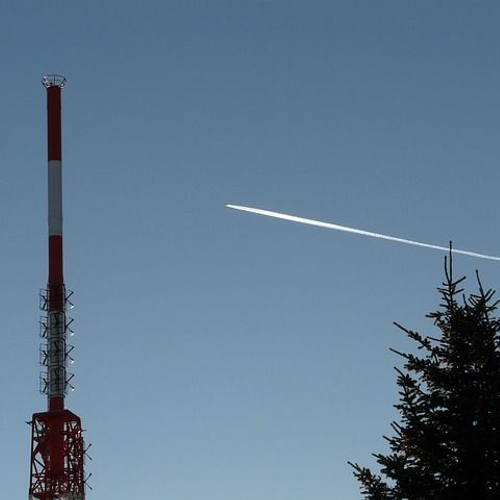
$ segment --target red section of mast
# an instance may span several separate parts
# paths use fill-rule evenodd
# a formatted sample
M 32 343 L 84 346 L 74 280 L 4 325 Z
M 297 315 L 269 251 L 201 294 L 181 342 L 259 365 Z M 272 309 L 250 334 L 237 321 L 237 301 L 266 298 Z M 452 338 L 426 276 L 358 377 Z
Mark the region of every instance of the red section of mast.
M 67 81 L 59 75 L 48 75 L 41 80 L 47 91 L 48 159 L 48 260 L 49 268 L 47 289 L 41 292 L 41 308 L 46 314 L 41 321 L 41 335 L 46 343 L 41 346 L 42 364 L 46 369 L 41 378 L 43 393 L 47 395 L 48 403 L 48 411 L 34 414 L 31 422 L 32 430 L 30 484 L 29 494 L 31 500 L 85 500 L 84 462 L 84 444 L 80 418 L 65 408 L 65 398 L 70 378 L 66 370 L 72 347 L 67 345 L 67 335 L 70 330 L 71 320 L 67 318 L 66 313 L 69 295 L 66 291 L 63 276 L 62 192 L 61 115 L 61 91 Z
M 47 87 L 47 117 L 48 161 L 62 159 L 61 120 L 61 92 L 63 85 L 55 83 Z

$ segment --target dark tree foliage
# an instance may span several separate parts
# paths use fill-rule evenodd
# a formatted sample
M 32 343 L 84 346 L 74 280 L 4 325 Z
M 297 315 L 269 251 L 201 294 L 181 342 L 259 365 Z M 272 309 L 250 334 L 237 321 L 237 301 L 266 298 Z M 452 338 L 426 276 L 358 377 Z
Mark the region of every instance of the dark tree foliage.
M 400 422 L 392 422 L 393 436 L 384 438 L 388 441 L 390 451 L 387 455 L 381 454 L 374 455 L 380 467 L 380 474 L 374 474 L 369 469 L 350 463 L 366 500 L 500 500 L 500 321 L 494 315 L 498 301 L 493 300 L 494 290 L 485 291 L 478 276 L 478 293 L 466 297 L 460 287 L 465 278 L 453 281 L 451 255 L 448 263 L 445 259 L 445 281 L 439 290 L 442 300 L 439 310 L 428 315 L 440 332 L 437 337 L 424 336 L 395 324 L 416 343 L 419 351 L 417 355 L 393 351 L 404 359 L 404 370 L 396 368 L 400 402 L 395 406 L 400 414 Z

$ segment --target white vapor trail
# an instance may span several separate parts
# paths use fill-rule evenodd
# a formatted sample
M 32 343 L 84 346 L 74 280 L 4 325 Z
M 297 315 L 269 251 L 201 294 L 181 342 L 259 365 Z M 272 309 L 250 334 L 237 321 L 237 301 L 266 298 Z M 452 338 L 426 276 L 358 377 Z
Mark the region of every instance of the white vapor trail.
M 441 246 L 381 234 L 353 228 L 332 223 L 315 220 L 266 210 L 236 205 L 227 204 L 226 207 L 233 209 L 295 222 L 324 228 L 367 236 L 391 241 L 411 245 L 448 252 L 451 250 L 447 247 Z M 453 253 L 489 260 L 500 261 L 500 257 L 482 254 L 464 250 L 452 249 Z

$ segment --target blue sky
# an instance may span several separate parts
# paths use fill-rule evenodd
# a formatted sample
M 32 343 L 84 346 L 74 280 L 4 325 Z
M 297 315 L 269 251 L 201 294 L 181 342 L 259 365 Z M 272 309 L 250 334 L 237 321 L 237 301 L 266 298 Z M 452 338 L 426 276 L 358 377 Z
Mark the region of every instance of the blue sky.
M 3 488 L 6 498 L 27 497 L 29 462 L 29 429 L 24 422 L 46 406 L 38 392 L 38 290 L 47 281 L 46 164 L 45 93 L 39 82 L 43 73 L 62 73 L 69 80 L 63 95 L 64 224 L 66 285 L 75 291 L 75 389 L 66 404 L 81 416 L 92 450 L 90 499 L 174 498 L 178 500 L 353 500 L 361 498 L 346 460 L 372 465 L 371 452 L 384 451 L 396 395 L 394 365 L 401 364 L 388 348 L 409 349 L 413 346 L 391 325 L 394 320 L 423 333 L 436 333 L 425 314 L 438 306 L 444 254 L 226 210 L 227 203 L 255 206 L 417 240 L 499 255 L 497 228 L 500 101 L 499 4 L 493 1 L 292 1 L 16 1 L 0 6 L 0 56 L 3 63 L 0 189 L 3 277 L 0 322 L 3 345 L 0 365 L 4 407 L 0 421 L 3 455 Z M 467 291 L 475 291 L 474 271 L 479 268 L 485 287 L 496 287 L 500 278 L 499 264 L 457 256 L 455 273 L 468 275 Z

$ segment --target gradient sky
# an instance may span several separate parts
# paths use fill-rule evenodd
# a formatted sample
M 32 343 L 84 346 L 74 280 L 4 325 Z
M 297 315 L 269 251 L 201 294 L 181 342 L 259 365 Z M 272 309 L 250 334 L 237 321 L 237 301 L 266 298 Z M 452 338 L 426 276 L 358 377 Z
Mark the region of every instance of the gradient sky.
M 224 208 L 227 203 L 253 206 L 446 246 L 451 239 L 457 248 L 498 255 L 498 212 L 500 140 L 500 4 L 496 1 L 425 0 L 333 1 L 20 1 L 0 5 L 0 57 L 5 70 L 0 81 L 2 99 L 0 189 L 2 285 L 0 301 L 2 416 L 2 497 L 27 499 L 30 437 L 26 420 L 46 406 L 38 390 L 38 289 L 46 283 L 46 104 L 40 76 L 59 72 L 69 79 L 63 94 L 63 138 L 65 269 L 66 285 L 75 291 L 75 389 L 66 402 L 81 417 L 92 449 L 90 499 L 133 500 L 140 498 L 187 500 L 354 500 L 361 498 L 347 460 L 373 465 L 370 453 L 383 451 L 397 395 L 393 366 L 402 364 L 388 348 L 411 349 L 410 343 L 391 323 L 397 321 L 424 334 L 437 333 L 425 315 L 440 303 L 436 287 L 443 281 L 443 253 L 241 213 Z M 499 286 L 500 264 L 456 256 L 456 275 L 468 275 L 467 292 L 475 291 L 474 271 L 479 268 L 485 287 Z

